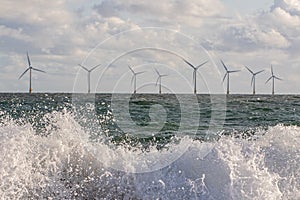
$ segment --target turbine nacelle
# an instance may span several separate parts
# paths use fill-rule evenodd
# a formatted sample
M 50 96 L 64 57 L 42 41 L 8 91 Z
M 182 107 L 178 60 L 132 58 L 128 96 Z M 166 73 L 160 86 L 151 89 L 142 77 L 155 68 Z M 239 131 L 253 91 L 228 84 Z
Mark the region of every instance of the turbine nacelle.
M 197 91 L 196 90 L 196 82 L 197 70 L 202 66 L 209 62 L 210 61 L 206 61 L 195 67 L 194 65 L 187 61 L 188 60 L 183 59 L 184 62 L 194 69 L 193 74 L 194 91 L 194 93 L 195 95 Z
M 88 76 L 87 74 L 88 78 L 87 77 L 88 81 L 88 93 L 90 93 L 90 73 L 102 64 L 99 64 L 95 66 L 90 69 L 89 69 L 84 66 L 80 64 L 77 65 L 79 66 L 83 69 L 88 72 Z
M 165 74 L 160 74 L 158 70 L 155 68 L 154 69 L 156 72 L 158 76 L 157 80 L 156 81 L 156 85 L 155 83 L 156 87 L 159 81 L 160 81 L 162 77 L 165 77 L 169 75 Z
M 265 83 L 268 83 L 272 78 L 275 79 L 280 80 L 284 80 L 274 75 L 274 73 L 272 65 L 271 66 L 271 77 L 269 77 Z
M 128 64 L 128 67 L 132 73 L 133 75 L 131 81 L 131 85 L 135 79 L 136 81 L 136 76 L 141 74 L 145 73 L 145 71 L 137 72 L 135 72 Z
M 91 72 L 101 65 L 102 64 L 99 64 L 95 66 L 90 69 L 88 69 L 82 65 L 80 64 L 77 65 L 79 66 L 86 71 L 90 73 Z
M 252 75 L 251 81 L 251 85 L 252 87 L 254 80 L 255 82 L 255 77 L 258 73 L 259 74 L 265 70 L 261 70 L 257 72 L 253 72 L 251 69 L 246 66 L 245 67 Z
M 241 71 L 239 70 L 228 70 L 227 66 L 226 66 L 222 60 L 221 61 L 221 62 L 226 72 L 223 78 L 222 82 L 224 82 L 226 77 L 229 76 L 230 73 L 233 73 Z
M 226 71 L 226 72 L 223 78 L 222 83 L 224 82 L 226 77 L 227 77 L 227 94 L 229 94 L 229 79 L 230 73 L 233 73 L 241 71 L 239 70 L 228 70 L 227 66 L 225 64 L 222 60 L 220 60 L 223 66 Z
M 136 79 L 137 75 L 139 75 L 144 73 L 147 71 L 135 72 L 128 64 L 128 67 L 132 73 L 133 75 L 131 81 L 131 86 L 133 82 L 134 84 L 134 93 L 136 93 Z
M 28 68 L 20 75 L 19 79 L 21 79 L 28 71 L 30 72 L 29 77 L 29 93 L 33 92 L 32 91 L 31 84 L 32 81 L 31 78 L 31 74 L 32 70 L 34 71 L 43 72 L 41 73 L 46 73 L 45 71 L 32 67 L 30 59 L 28 52 L 28 50 L 26 55 L 27 55 Z
M 272 65 L 271 66 L 271 77 L 269 77 L 265 83 L 266 84 L 272 79 L 273 79 L 272 84 L 272 95 L 274 95 L 275 91 L 274 93 L 275 89 L 275 85 L 274 87 L 275 83 L 275 79 L 279 80 L 283 80 L 282 79 L 274 75 L 274 73 Z

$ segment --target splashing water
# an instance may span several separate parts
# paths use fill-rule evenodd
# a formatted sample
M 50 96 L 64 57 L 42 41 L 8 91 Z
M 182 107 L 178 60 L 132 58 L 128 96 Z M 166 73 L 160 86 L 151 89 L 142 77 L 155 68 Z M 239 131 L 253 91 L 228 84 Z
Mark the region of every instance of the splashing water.
M 264 130 L 256 130 L 255 137 L 246 139 L 229 136 L 224 136 L 217 142 L 212 150 L 205 158 L 201 159 L 201 152 L 207 147 L 204 142 L 196 141 L 185 136 L 180 143 L 171 143 L 169 148 L 163 150 L 151 149 L 147 152 L 137 149 L 129 149 L 120 145 L 116 149 L 103 142 L 91 142 L 89 135 L 76 121 L 73 115 L 66 111 L 48 113 L 45 117 L 49 125 L 45 130 L 47 136 L 42 136 L 36 132 L 30 123 L 20 123 L 7 117 L 1 120 L 0 131 L 0 199 L 41 199 L 45 198 L 56 199 L 155 199 L 300 199 L 300 154 L 299 150 L 300 140 L 300 128 L 296 126 L 289 126 L 277 125 Z M 140 167 L 134 158 L 138 155 L 147 154 L 155 160 L 159 159 L 158 155 L 176 148 L 181 148 L 188 143 L 191 147 L 177 160 L 171 164 L 159 170 L 146 173 L 134 173 L 138 168 L 146 166 L 150 163 L 142 163 Z M 119 171 L 110 167 L 119 160 L 126 171 Z

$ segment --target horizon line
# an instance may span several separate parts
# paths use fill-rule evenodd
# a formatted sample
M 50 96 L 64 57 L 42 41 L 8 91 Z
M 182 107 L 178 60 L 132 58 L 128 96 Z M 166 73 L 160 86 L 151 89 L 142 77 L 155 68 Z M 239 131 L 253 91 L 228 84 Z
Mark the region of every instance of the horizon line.
M 271 96 L 290 95 L 300 95 L 300 93 L 277 93 L 273 95 L 274 94 L 264 93 L 258 93 L 254 95 L 251 93 L 232 93 L 228 94 L 224 93 L 197 93 L 196 95 L 224 95 L 228 96 L 233 95 L 239 95 L 258 96 Z M 134 94 L 135 93 L 117 92 L 110 93 L 108 92 L 91 92 L 90 94 L 128 94 L 137 95 L 142 94 L 161 95 L 168 95 L 172 94 L 187 95 L 195 95 L 194 93 L 162 93 L 160 94 L 152 92 L 142 92 Z M 89 93 L 84 92 L 54 92 L 48 91 L 50 92 L 34 92 L 31 94 L 83 94 L 85 95 Z M 0 91 L 0 94 L 26 94 L 31 95 L 27 92 L 10 92 Z

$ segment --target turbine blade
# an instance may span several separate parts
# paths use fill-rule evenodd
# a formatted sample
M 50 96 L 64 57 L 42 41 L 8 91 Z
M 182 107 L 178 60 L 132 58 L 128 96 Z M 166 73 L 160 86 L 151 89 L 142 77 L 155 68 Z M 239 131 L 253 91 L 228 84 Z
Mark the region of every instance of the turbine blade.
M 228 71 L 228 73 L 231 73 L 240 72 L 240 70 L 231 70 L 233 71 Z
M 160 78 L 161 77 L 158 77 L 155 85 L 157 86 L 158 82 Z
M 145 73 L 145 71 L 143 71 L 135 73 L 135 75 L 139 75 L 140 74 Z
M 228 71 L 228 70 L 226 66 L 222 60 L 221 61 L 221 62 L 226 71 L 227 73 Z
M 228 72 L 226 72 L 223 78 L 222 82 L 224 82 L 226 77 L 228 74 Z
M 254 82 L 255 75 L 253 75 L 251 81 L 251 87 L 253 84 L 253 80 Z
M 186 63 L 194 69 L 196 69 L 191 63 L 184 59 L 183 59 L 185 63 Z
M 262 70 L 257 72 L 253 75 L 256 75 L 266 70 Z
M 274 76 L 272 64 L 271 66 L 271 72 L 272 76 Z
M 196 67 L 196 69 L 197 69 L 202 66 L 209 62 L 210 61 L 206 61 Z
M 79 66 L 84 69 L 84 70 L 89 71 L 87 68 L 80 64 L 77 65 Z
M 30 68 L 31 64 L 30 60 L 29 55 L 27 50 L 27 55 L 28 65 Z
M 265 84 L 269 82 L 273 77 L 272 75 L 265 83 Z
M 165 77 L 169 75 L 166 74 L 162 74 L 164 75 L 160 75 L 160 77 Z
M 41 72 L 46 73 L 45 71 L 37 69 L 32 67 L 32 71 L 33 70 Z
M 131 80 L 131 84 L 132 86 L 135 76 L 136 75 L 133 75 Z
M 254 74 L 252 70 L 251 70 L 246 66 L 245 66 L 248 71 L 252 74 Z
M 134 70 L 128 65 L 128 67 L 133 74 L 135 74 Z
M 160 74 L 156 68 L 154 68 L 156 72 L 158 75 L 159 77 L 160 75 Z
M 284 80 L 278 77 L 274 76 L 275 79 L 280 80 Z
M 19 79 L 21 79 L 24 75 L 30 68 L 28 68 L 20 75 Z
M 102 64 L 99 64 L 95 66 L 89 70 L 91 72 L 101 65 Z

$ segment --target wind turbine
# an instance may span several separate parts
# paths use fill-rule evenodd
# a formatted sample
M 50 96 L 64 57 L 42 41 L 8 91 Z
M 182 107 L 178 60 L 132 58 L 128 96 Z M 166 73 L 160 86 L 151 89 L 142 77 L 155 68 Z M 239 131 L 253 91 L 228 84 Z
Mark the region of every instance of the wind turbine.
M 253 85 L 253 95 L 255 95 L 255 79 L 256 75 L 264 71 L 265 70 L 263 70 L 256 72 L 255 73 L 246 66 L 245 66 L 250 73 L 252 74 L 251 85 L 252 87 Z
M 274 95 L 275 80 L 275 79 L 279 80 L 283 80 L 280 78 L 279 78 L 276 76 L 274 74 L 272 64 L 271 66 L 271 72 L 272 76 L 266 81 L 266 83 L 269 82 L 272 78 L 272 95 Z
M 221 61 L 221 62 L 223 66 L 226 71 L 226 73 L 225 74 L 222 82 L 224 82 L 224 81 L 227 75 L 227 94 L 229 94 L 229 85 L 230 73 L 238 72 L 241 70 L 228 70 L 228 69 L 222 60 Z
M 131 85 L 134 80 L 134 94 L 136 94 L 136 76 L 145 72 L 146 71 L 139 72 L 135 72 L 128 64 L 128 66 L 130 70 L 133 74 L 131 81 Z
M 196 82 L 197 75 L 197 70 L 202 66 L 208 62 L 209 61 L 206 61 L 203 63 L 197 66 L 196 67 L 189 62 L 187 60 L 183 59 L 185 63 L 186 63 L 191 67 L 194 69 L 193 74 L 194 89 L 194 94 L 198 93 L 197 92 L 196 87 L 197 83 L 196 85 L 197 81 Z
M 21 79 L 27 71 L 29 71 L 29 93 L 32 93 L 32 89 L 31 84 L 32 86 L 32 79 L 31 81 L 32 77 L 32 70 L 38 71 L 41 72 L 46 73 L 45 71 L 37 69 L 33 67 L 32 67 L 28 53 L 27 51 L 27 54 L 28 68 L 21 74 L 22 75 L 18 78 Z
M 158 70 L 155 68 L 155 70 L 158 76 L 156 83 L 156 86 L 159 82 L 159 94 L 161 94 L 161 78 L 169 75 L 164 74 L 160 74 Z
M 88 93 L 90 93 L 90 76 L 91 72 L 101 65 L 102 64 L 99 64 L 90 69 L 88 69 L 82 65 L 81 64 L 77 64 L 86 71 L 88 72 L 87 77 L 88 75 L 87 81 L 88 79 Z

